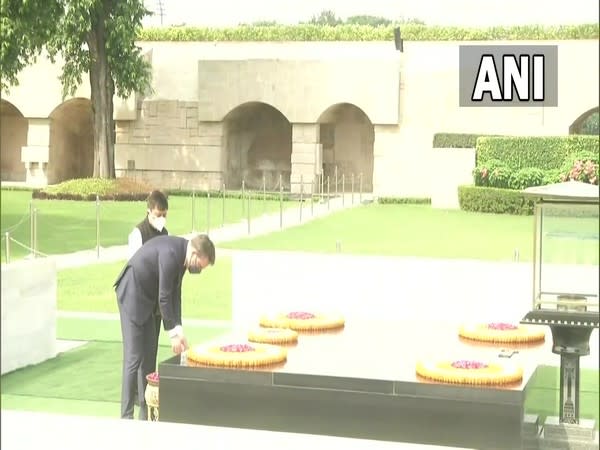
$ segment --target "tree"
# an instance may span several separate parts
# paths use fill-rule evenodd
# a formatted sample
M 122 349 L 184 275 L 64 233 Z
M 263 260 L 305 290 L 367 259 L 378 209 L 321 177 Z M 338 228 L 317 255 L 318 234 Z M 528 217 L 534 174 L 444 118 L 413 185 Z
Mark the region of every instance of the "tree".
M 343 23 L 343 21 L 339 18 L 336 15 L 332 10 L 323 10 L 317 15 L 313 15 L 309 22 L 310 24 L 335 26 Z
M 94 136 L 94 177 L 115 178 L 113 99 L 115 91 L 119 97 L 126 98 L 134 92 L 145 92 L 150 89 L 151 77 L 150 65 L 144 58 L 135 40 L 143 18 L 150 13 L 144 6 L 143 0 L 2 0 L 0 14 L 0 88 L 7 93 L 9 87 L 18 85 L 18 74 L 25 66 L 33 64 L 45 49 L 53 63 L 59 53 L 64 63 L 60 78 L 63 89 L 63 99 L 73 95 L 82 81 L 83 73 L 88 72 L 90 85 Z

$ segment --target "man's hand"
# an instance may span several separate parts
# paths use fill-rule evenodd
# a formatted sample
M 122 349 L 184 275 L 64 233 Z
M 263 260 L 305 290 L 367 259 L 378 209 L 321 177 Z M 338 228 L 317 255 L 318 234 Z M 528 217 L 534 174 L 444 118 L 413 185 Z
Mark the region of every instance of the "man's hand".
M 174 354 L 180 354 L 185 351 L 188 347 L 187 339 L 183 336 L 176 335 L 170 339 L 171 343 L 171 347 Z

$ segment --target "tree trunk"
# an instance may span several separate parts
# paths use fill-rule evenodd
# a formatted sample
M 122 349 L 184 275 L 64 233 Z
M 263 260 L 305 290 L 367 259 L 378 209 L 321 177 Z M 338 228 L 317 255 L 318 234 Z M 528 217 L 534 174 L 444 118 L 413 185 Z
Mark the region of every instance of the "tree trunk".
M 101 8 L 97 13 L 96 19 L 92 21 L 92 27 L 88 39 L 88 46 L 90 53 L 90 66 L 89 71 L 91 91 L 92 113 L 94 133 L 94 164 L 93 177 L 106 178 L 115 178 L 114 157 L 114 131 L 113 104 L 114 84 L 108 62 L 106 47 L 105 12 Z

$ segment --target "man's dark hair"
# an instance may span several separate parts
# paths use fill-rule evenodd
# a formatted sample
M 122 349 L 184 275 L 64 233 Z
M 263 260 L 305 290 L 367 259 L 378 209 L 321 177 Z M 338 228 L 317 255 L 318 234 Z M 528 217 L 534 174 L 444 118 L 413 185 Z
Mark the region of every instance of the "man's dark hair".
M 168 201 L 166 196 L 161 191 L 155 190 L 150 193 L 147 199 L 147 206 L 148 210 L 152 211 L 153 209 L 157 209 L 160 211 L 164 211 L 168 210 Z
M 196 251 L 202 256 L 204 256 L 208 259 L 210 264 L 214 266 L 215 260 L 215 248 L 214 244 L 207 235 L 203 234 L 199 234 L 192 238 L 191 241 L 192 248 Z

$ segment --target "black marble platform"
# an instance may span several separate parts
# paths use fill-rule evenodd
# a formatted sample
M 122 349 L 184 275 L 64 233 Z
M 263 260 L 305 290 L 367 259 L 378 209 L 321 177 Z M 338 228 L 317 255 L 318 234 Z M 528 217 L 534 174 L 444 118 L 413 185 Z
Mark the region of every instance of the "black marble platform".
M 339 334 L 300 335 L 298 345 L 289 349 L 287 362 L 281 366 L 257 370 L 240 370 L 181 366 L 179 356 L 160 363 L 160 421 L 340 436 L 380 440 L 484 449 L 522 449 L 524 410 L 527 387 L 540 361 L 551 353 L 548 332 L 545 344 L 522 348 L 508 360 L 519 362 L 524 368 L 523 382 L 503 387 L 481 387 L 436 383 L 420 379 L 415 372 L 417 359 L 499 359 L 501 347 L 472 343 L 458 338 L 458 324 L 434 324 L 426 322 L 349 322 Z M 245 329 L 217 341 L 224 344 L 245 341 Z

